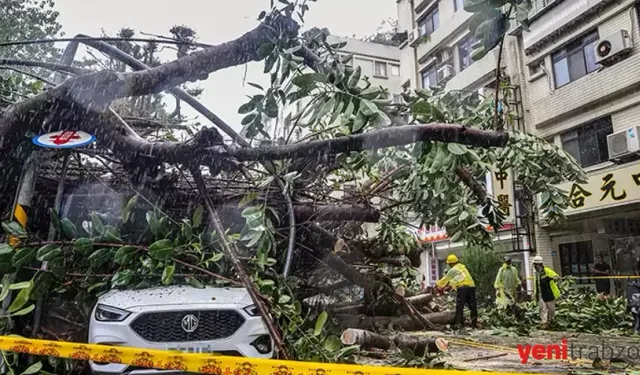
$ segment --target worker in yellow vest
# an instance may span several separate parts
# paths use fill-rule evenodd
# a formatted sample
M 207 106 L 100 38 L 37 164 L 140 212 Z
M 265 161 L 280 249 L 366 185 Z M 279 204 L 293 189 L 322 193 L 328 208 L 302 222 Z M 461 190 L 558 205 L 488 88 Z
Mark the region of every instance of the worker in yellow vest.
M 560 279 L 559 275 L 552 269 L 544 265 L 542 256 L 536 256 L 533 258 L 534 276 L 534 284 L 533 293 L 534 301 L 539 303 L 542 327 L 545 328 L 552 322 L 555 316 L 555 304 L 561 293 L 557 284 Z
M 447 285 L 457 292 L 456 297 L 456 306 L 454 326 L 461 329 L 464 325 L 464 310 L 465 304 L 469 308 L 471 315 L 471 324 L 472 328 L 477 328 L 477 308 L 476 289 L 474 281 L 466 267 L 462 264 L 460 264 L 456 255 L 452 254 L 447 257 L 446 261 L 450 268 L 444 276 L 436 282 L 436 289 L 444 289 Z

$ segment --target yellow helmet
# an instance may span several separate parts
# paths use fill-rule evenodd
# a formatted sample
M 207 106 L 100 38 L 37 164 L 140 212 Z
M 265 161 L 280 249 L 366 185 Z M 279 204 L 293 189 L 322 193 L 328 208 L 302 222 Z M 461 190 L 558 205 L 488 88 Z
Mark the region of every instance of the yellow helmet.
M 448 264 L 457 263 L 458 261 L 457 255 L 451 254 L 447 257 L 446 262 Z

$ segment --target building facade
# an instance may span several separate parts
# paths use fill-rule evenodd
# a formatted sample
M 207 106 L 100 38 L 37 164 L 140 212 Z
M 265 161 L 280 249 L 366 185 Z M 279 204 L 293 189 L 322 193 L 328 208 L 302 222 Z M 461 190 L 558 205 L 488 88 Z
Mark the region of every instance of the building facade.
M 568 220 L 560 225 L 531 224 L 530 215 L 522 215 L 523 205 L 517 198 L 513 206 L 517 216 L 511 225 L 527 227 L 524 237 L 521 230 L 511 231 L 512 251 L 522 254 L 523 276 L 529 276 L 529 256 L 537 254 L 562 275 L 582 277 L 579 283 L 590 285 L 594 280 L 589 279 L 596 255 L 603 255 L 616 274 L 628 275 L 640 272 L 640 177 L 639 144 L 640 97 L 635 94 L 640 86 L 640 20 L 637 1 L 632 0 L 532 0 L 529 30 L 524 31 L 514 26 L 505 39 L 501 67 L 515 93 L 509 104 L 519 108 L 518 127 L 558 145 L 575 158 L 588 173 L 589 183 L 582 185 L 565 184 L 560 187 L 570 193 L 572 207 L 566 211 Z M 469 55 L 473 38 L 468 35 L 468 21 L 471 15 L 462 9 L 464 0 L 397 0 L 400 31 L 406 32 L 406 40 L 401 47 L 401 74 L 404 88 L 424 88 L 442 82 L 447 90 L 476 90 L 489 96 L 494 87 L 497 62 L 497 48 L 479 61 L 471 62 Z M 437 228 L 423 229 L 422 235 L 429 248 L 425 253 L 427 279 L 440 275 L 444 256 L 460 247 L 447 241 L 446 234 Z M 494 178 L 487 180 L 490 192 L 497 183 Z M 512 193 L 518 197 L 521 190 L 516 181 Z M 497 235 L 497 241 L 507 237 L 506 233 Z
M 531 17 L 530 33 L 516 30 L 511 34 L 518 37 L 522 64 L 517 72 L 526 93 L 527 123 L 529 131 L 560 146 L 575 158 L 588 174 L 589 182 L 583 185 L 565 184 L 561 187 L 570 193 L 573 207 L 566 211 L 568 221 L 558 226 L 540 226 L 536 232 L 536 246 L 539 254 L 564 276 L 570 275 L 584 278 L 579 283 L 590 284 L 589 276 L 596 256 L 602 254 L 617 275 L 629 275 L 637 272 L 640 259 L 640 233 L 638 209 L 640 205 L 640 166 L 638 158 L 638 121 L 640 117 L 640 98 L 636 93 L 640 85 L 640 27 L 636 1 L 588 0 L 550 1 L 536 1 Z

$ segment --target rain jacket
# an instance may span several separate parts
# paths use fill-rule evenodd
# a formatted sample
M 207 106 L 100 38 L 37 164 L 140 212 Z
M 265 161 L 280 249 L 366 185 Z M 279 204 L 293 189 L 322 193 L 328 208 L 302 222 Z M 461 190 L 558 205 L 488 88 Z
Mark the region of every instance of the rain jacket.
M 510 266 L 505 263 L 499 270 L 494 284 L 494 287 L 500 292 L 504 291 L 506 294 L 512 298 L 515 298 L 518 285 L 522 284 L 519 278 L 518 271 L 514 266 Z
M 550 285 L 554 300 L 558 299 L 560 295 L 560 291 L 556 281 L 559 277 L 557 273 L 550 268 L 545 266 L 543 273 L 545 274 L 539 275 L 537 271 L 534 271 L 534 280 L 533 295 L 535 298 L 535 302 L 537 302 L 541 299 L 538 293 L 540 293 L 540 279 L 548 277 L 551 278 Z
M 436 287 L 443 288 L 449 284 L 453 290 L 457 290 L 460 287 L 466 286 L 471 287 L 475 287 L 475 284 L 469 272 L 465 266 L 459 263 L 449 269 L 445 275 L 441 279 L 436 282 Z

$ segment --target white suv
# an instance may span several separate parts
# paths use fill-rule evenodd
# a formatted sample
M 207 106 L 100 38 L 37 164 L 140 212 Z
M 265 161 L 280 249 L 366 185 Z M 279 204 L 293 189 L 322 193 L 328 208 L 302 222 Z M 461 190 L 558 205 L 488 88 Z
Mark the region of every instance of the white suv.
M 92 313 L 89 328 L 89 343 L 142 348 L 178 350 L 186 352 L 204 352 L 249 357 L 272 358 L 274 353 L 273 342 L 265 326 L 246 289 L 242 288 L 219 288 L 209 287 L 202 289 L 185 286 L 170 286 L 136 290 L 112 290 L 99 297 L 97 304 Z M 139 374 L 158 373 L 159 371 L 140 368 L 123 364 L 114 364 L 90 362 L 91 371 L 95 374 Z

